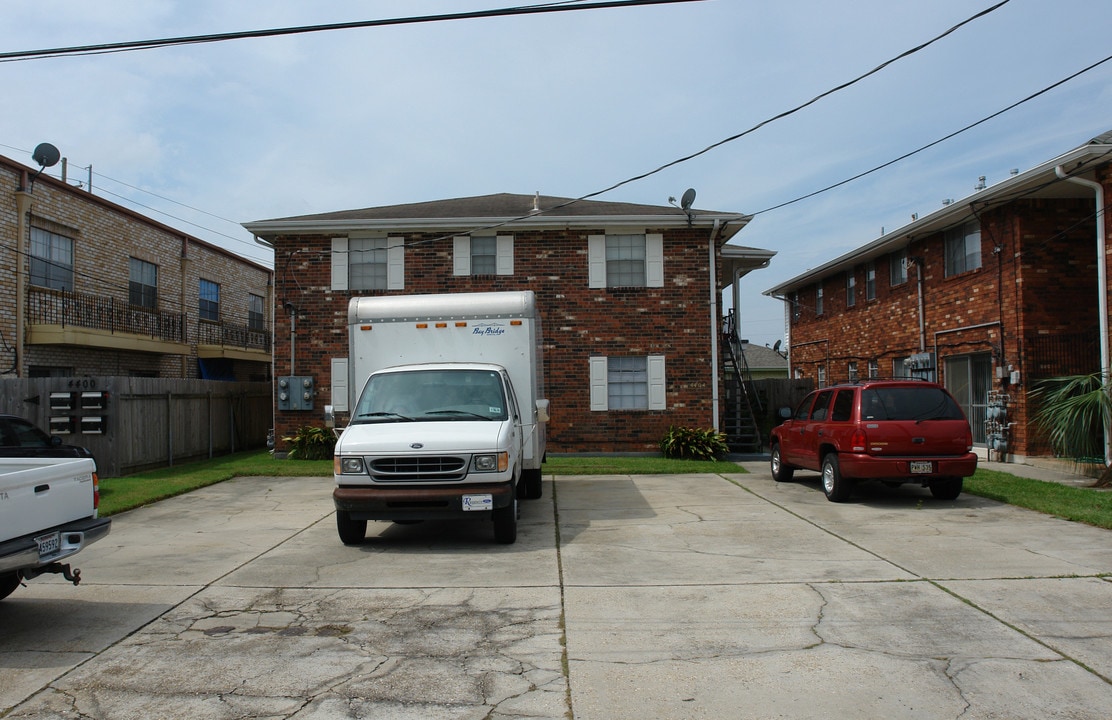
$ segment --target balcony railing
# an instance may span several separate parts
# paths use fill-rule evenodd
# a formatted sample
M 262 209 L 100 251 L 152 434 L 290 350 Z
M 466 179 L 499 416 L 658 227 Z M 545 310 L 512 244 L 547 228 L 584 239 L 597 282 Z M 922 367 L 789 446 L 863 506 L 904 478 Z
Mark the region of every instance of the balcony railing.
M 28 288 L 27 321 L 29 325 L 44 325 L 81 327 L 112 333 L 125 333 L 153 338 L 163 342 L 188 343 L 187 318 L 185 314 L 146 309 L 115 298 L 32 286 Z M 233 323 L 198 321 L 196 335 L 196 344 L 230 347 L 271 352 L 272 332 Z

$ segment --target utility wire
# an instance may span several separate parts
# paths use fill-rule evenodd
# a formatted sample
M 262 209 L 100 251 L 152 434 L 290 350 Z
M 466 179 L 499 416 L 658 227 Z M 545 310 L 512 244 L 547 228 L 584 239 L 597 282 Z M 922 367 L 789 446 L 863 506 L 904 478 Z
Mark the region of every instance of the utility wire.
M 133 41 L 0 53 L 0 62 L 13 62 L 67 56 L 115 53 L 192 44 L 212 43 L 233 40 L 283 36 L 327 31 L 404 25 L 435 22 L 555 13 L 562 12 L 696 2 L 705 0 L 607 0 L 609 1 L 574 4 L 563 2 L 456 13 L 289 27 Z

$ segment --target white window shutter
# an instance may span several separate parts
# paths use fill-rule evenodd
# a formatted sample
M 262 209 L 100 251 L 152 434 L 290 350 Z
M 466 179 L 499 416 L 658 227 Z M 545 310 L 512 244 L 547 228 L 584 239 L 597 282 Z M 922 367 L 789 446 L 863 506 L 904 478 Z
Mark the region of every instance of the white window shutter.
M 404 289 L 404 237 L 391 237 L 387 238 L 387 289 L 392 290 L 399 290 Z
M 608 365 L 606 357 L 589 357 L 590 411 L 608 411 Z
M 469 276 L 471 273 L 471 242 L 469 236 L 455 236 L 453 244 L 453 276 Z
M 646 287 L 664 287 L 664 262 L 663 239 L 662 234 L 646 234 L 645 238 L 646 246 Z
M 588 241 L 589 288 L 606 288 L 606 235 L 590 235 Z
M 334 412 L 349 412 L 349 389 L 348 358 L 331 358 L 331 392 L 332 404 Z
M 496 274 L 501 275 L 513 275 L 514 271 L 514 237 L 511 235 L 498 235 L 496 239 Z
M 647 357 L 648 383 L 648 410 L 667 410 L 667 405 L 665 389 L 665 355 L 656 355 Z
M 331 267 L 331 290 L 348 290 L 348 269 L 349 245 L 347 237 L 332 238 Z

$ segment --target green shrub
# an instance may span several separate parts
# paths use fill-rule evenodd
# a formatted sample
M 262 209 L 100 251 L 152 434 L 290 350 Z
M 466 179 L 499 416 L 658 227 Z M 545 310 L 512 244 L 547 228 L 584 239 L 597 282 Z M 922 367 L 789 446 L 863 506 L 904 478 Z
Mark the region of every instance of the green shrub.
M 293 437 L 284 437 L 283 442 L 291 443 L 291 448 L 287 456 L 288 459 L 309 460 L 315 460 L 330 459 L 333 455 L 336 438 L 331 429 L 308 426 L 301 426 Z
M 660 443 L 660 448 L 665 457 L 670 458 L 705 460 L 715 460 L 728 453 L 728 448 L 725 435 L 713 429 L 702 429 L 671 426 L 668 432 Z

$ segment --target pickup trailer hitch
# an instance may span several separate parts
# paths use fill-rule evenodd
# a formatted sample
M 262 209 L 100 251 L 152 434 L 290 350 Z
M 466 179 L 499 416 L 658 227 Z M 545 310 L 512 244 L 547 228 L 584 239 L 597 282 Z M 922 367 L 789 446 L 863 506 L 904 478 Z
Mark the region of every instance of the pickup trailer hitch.
M 54 562 L 39 568 L 23 570 L 23 579 L 32 579 L 46 573 L 62 574 L 64 578 L 76 586 L 81 582 L 81 573 L 80 569 L 71 569 L 69 564 Z

